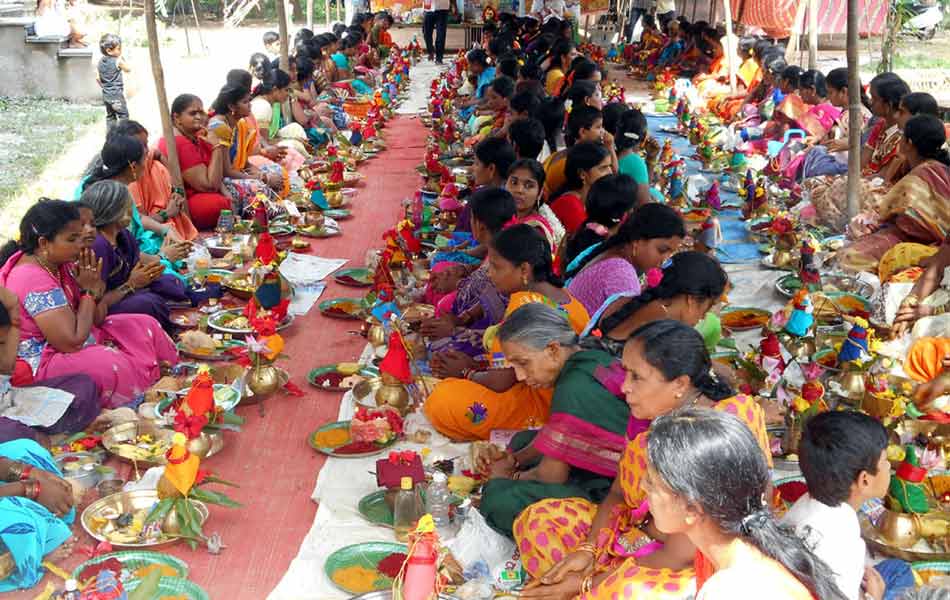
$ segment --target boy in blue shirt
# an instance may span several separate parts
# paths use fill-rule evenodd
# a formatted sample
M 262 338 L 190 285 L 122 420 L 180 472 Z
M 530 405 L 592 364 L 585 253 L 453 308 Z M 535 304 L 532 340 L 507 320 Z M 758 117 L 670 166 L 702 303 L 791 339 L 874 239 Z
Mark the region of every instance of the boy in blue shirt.
M 121 39 L 115 34 L 104 34 L 100 40 L 100 50 L 103 55 L 98 64 L 97 82 L 102 90 L 102 97 L 107 113 L 107 124 L 110 129 L 119 119 L 129 119 L 129 114 L 124 93 L 123 73 L 131 70 L 122 57 L 122 46 Z

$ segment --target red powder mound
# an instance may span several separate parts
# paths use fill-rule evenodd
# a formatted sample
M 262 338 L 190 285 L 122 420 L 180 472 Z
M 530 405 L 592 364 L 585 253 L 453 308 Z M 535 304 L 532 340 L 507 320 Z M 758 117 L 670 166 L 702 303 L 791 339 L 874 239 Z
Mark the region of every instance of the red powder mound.
M 407 555 L 403 553 L 394 553 L 381 560 L 377 565 L 377 570 L 382 574 L 394 580 L 398 575 L 403 565 L 407 558 Z
M 334 449 L 334 453 L 339 454 L 356 454 L 375 451 L 379 449 L 378 445 L 372 442 L 358 441 L 360 442 L 354 442 Z

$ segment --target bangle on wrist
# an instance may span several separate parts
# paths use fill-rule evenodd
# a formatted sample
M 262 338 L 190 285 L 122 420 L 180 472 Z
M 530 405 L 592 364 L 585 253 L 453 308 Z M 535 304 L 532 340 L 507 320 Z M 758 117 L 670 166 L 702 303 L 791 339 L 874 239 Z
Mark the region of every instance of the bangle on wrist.
M 172 193 L 175 194 L 179 195 L 183 197 L 185 196 L 185 192 L 184 187 L 178 186 L 174 186 L 176 187 L 172 187 Z
M 160 222 L 164 222 L 168 220 L 168 214 L 166 210 L 162 209 L 162 210 L 158 211 L 157 215 L 158 219 Z
M 11 461 L 8 470 L 6 477 L 6 481 L 11 482 L 21 481 L 23 471 L 26 465 L 15 461 Z

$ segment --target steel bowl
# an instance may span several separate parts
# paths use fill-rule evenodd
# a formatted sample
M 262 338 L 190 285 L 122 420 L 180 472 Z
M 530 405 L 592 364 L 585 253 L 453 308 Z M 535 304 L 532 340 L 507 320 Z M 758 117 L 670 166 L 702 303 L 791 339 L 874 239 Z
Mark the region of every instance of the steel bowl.
M 104 519 L 108 521 L 115 518 L 124 513 L 133 513 L 145 509 L 149 509 L 159 501 L 157 490 L 138 490 L 127 492 L 120 492 L 101 499 L 88 506 L 81 515 L 82 526 L 89 535 L 99 541 L 108 541 L 115 547 L 142 548 L 163 545 L 177 541 L 178 538 L 165 536 L 154 541 L 124 544 L 112 541 L 101 532 L 106 528 L 99 523 Z M 207 506 L 203 503 L 195 500 L 191 500 L 193 508 L 197 511 L 199 519 L 202 524 L 207 520 L 209 513 Z
M 101 479 L 101 474 L 97 469 L 101 462 L 99 456 L 93 453 L 87 452 L 74 452 L 60 454 L 55 457 L 55 461 L 62 471 L 64 479 L 79 485 L 84 489 L 89 489 L 96 486 Z M 82 462 L 86 461 L 84 465 L 78 469 L 74 470 L 68 470 L 65 468 L 68 463 L 75 462 Z

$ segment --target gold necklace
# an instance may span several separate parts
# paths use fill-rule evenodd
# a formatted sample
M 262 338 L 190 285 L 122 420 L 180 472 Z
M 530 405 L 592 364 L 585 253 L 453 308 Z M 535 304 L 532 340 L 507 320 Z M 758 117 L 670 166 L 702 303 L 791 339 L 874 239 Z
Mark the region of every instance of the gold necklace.
M 72 296 L 64 282 L 61 275 L 56 273 L 45 259 L 36 253 L 33 256 L 39 266 L 45 270 L 59 285 L 67 299 L 67 304 L 72 311 L 73 309 L 72 304 L 73 300 Z

